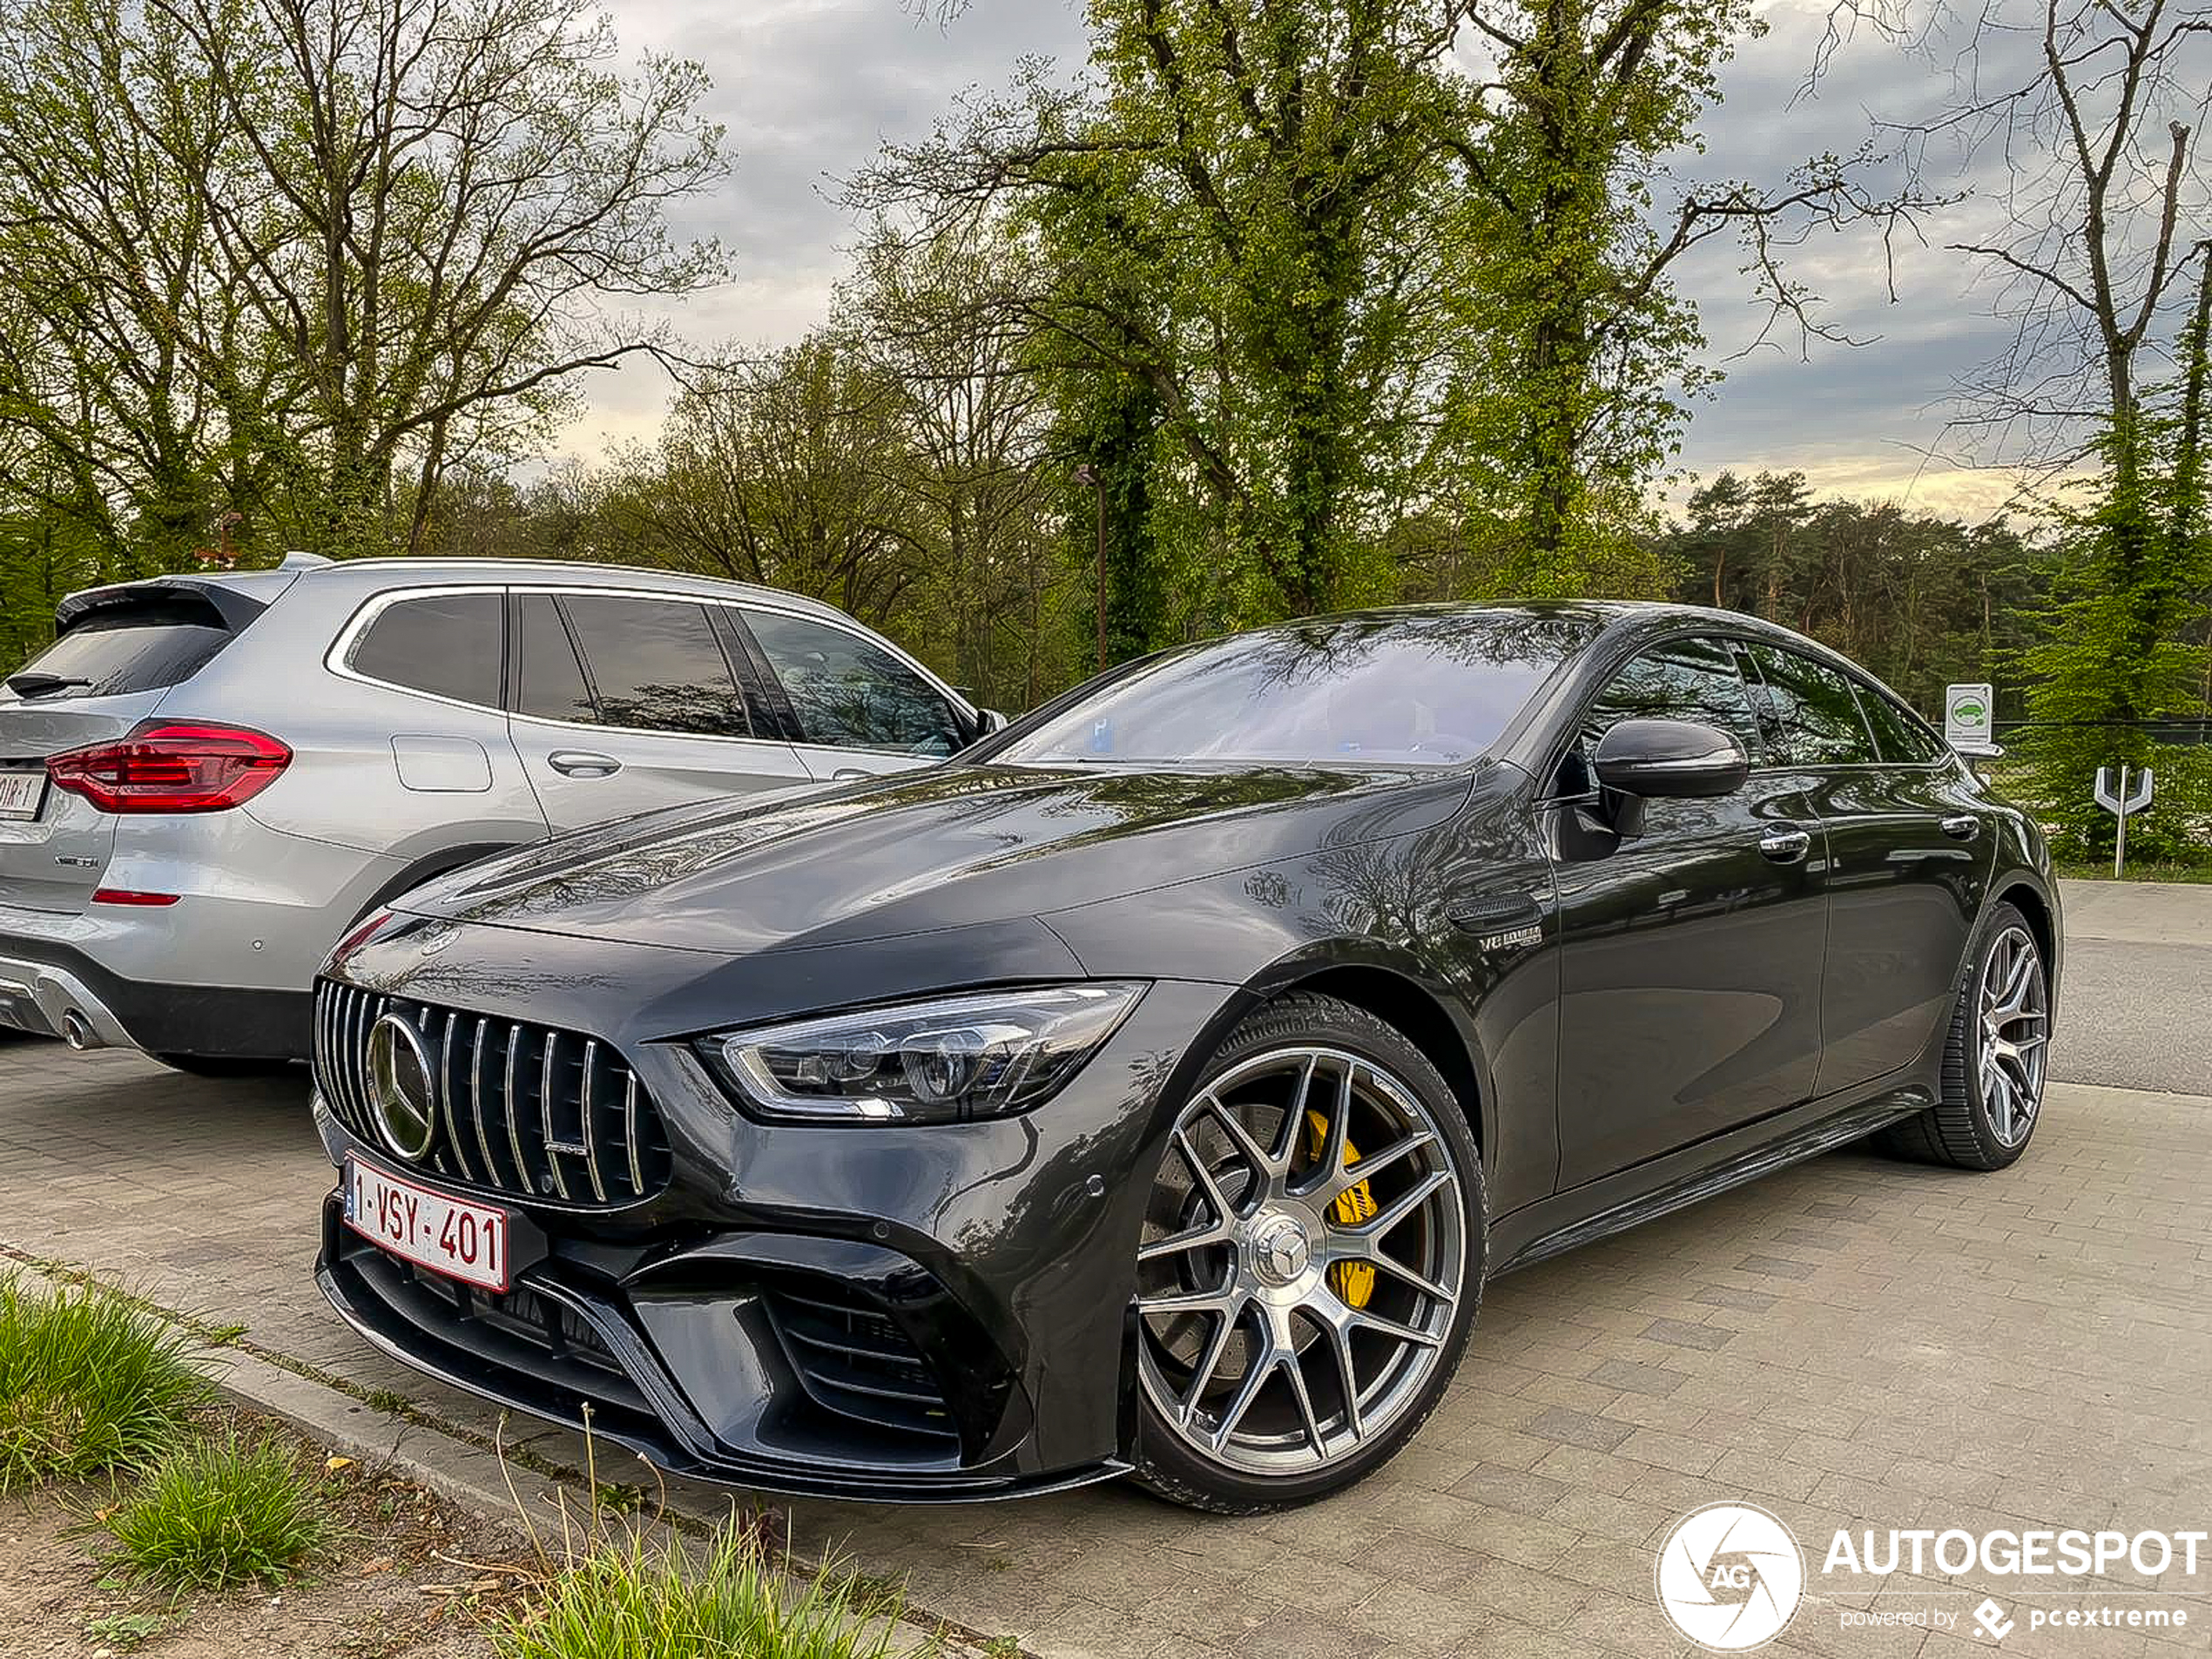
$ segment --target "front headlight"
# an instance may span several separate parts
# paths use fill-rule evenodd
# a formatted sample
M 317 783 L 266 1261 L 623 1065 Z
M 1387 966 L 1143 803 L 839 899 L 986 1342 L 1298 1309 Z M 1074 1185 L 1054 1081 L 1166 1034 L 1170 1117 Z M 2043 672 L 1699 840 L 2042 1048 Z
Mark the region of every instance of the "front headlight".
M 815 1123 L 941 1123 L 1010 1116 L 1030 1109 L 1056 1091 L 1109 1037 L 1144 993 L 1142 982 L 1099 982 L 1053 988 L 982 992 L 819 1018 L 702 1039 L 698 1047 L 727 1083 L 763 1116 Z

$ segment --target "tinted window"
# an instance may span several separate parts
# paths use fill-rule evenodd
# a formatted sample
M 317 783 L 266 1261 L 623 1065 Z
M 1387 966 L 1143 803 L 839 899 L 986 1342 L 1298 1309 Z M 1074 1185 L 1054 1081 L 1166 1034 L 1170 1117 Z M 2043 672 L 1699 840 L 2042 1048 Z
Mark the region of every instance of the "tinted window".
M 746 620 L 797 716 L 804 741 L 813 744 L 890 750 L 917 754 L 948 755 L 965 743 L 965 735 L 950 705 L 934 687 L 884 649 L 844 630 L 775 613 L 750 610 Z
M 582 652 L 601 721 L 609 725 L 723 737 L 751 736 L 744 705 L 705 606 L 691 603 L 573 594 L 560 602 Z
M 1871 727 L 1881 759 L 1892 764 L 1921 764 L 1942 759 L 1946 747 L 1935 736 L 1887 695 L 1862 683 L 1856 687 L 1860 710 Z
M 496 594 L 428 595 L 398 601 L 382 609 L 354 648 L 349 661 L 354 671 L 379 681 L 496 709 L 502 705 L 503 598 Z
M 24 696 L 105 696 L 161 690 L 180 684 L 209 663 L 234 637 L 211 605 L 189 599 L 151 599 L 91 610 L 17 673 Z
M 1553 670 L 1595 637 L 1595 624 L 1577 615 L 1471 611 L 1451 616 L 1347 618 L 1294 624 L 1165 654 L 1052 711 L 993 752 L 992 759 L 1011 763 L 1204 761 L 1447 765 L 1469 761 L 1491 745 Z
M 588 724 L 597 722 L 598 715 L 567 630 L 552 597 L 536 593 L 522 597 L 517 712 L 543 718 Z
M 1586 717 L 1581 732 L 1585 747 L 1591 750 L 1612 725 L 1629 718 L 1657 718 L 1696 722 L 1733 736 L 1755 764 L 1763 754 L 1748 690 L 1735 651 L 1723 643 L 1685 639 L 1646 651 L 1625 665 L 1600 695 Z
M 1851 684 L 1841 675 L 1807 657 L 1764 645 L 1753 645 L 1750 650 L 1763 685 L 1754 690 L 1775 761 L 1783 765 L 1814 766 L 1866 763 L 1877 757 Z

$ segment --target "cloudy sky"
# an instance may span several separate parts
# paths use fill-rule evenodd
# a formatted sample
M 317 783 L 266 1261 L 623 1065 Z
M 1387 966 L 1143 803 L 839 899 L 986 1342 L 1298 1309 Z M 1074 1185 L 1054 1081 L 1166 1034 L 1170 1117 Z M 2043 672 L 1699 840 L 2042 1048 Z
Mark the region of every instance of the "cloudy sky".
M 676 52 L 699 60 L 714 78 L 711 112 L 728 125 L 737 172 L 723 190 L 685 208 L 681 229 L 719 237 L 735 257 L 732 284 L 685 300 L 669 314 L 688 339 L 776 345 L 824 318 L 854 228 L 826 192 L 826 179 L 861 165 L 883 140 L 919 138 L 962 90 L 1002 84 L 1022 55 L 1079 58 L 1082 38 L 1073 0 L 977 0 L 949 27 L 917 23 L 896 0 L 740 0 L 712 8 L 682 0 L 610 0 L 625 48 Z M 1946 398 L 1958 377 L 1994 354 L 2004 332 L 1972 264 L 1944 247 L 1989 207 L 1972 198 L 1938 214 L 1895 247 L 1896 302 L 1878 240 L 1859 233 L 1818 239 L 1795 253 L 1790 269 L 1824 298 L 1826 319 L 1865 346 L 1812 343 L 1802 355 L 1794 335 L 1726 362 L 1726 382 L 1694 413 L 1683 464 L 1702 475 L 1724 468 L 1802 469 L 1822 491 L 1900 498 L 1918 508 L 1979 516 L 1996 508 L 2010 487 L 2003 475 L 1960 468 L 1945 458 Z M 1881 42 L 1858 41 L 1839 53 L 1815 98 L 1800 91 L 1828 10 L 1826 0 L 1770 0 L 1766 37 L 1746 45 L 1725 74 L 1725 103 L 1708 114 L 1698 176 L 1777 182 L 1791 161 L 1825 151 L 1851 152 L 1870 135 L 1874 117 L 1910 118 L 1937 107 L 1951 88 L 1946 72 Z M 658 369 L 639 366 L 592 381 L 588 411 L 564 437 L 577 455 L 656 431 L 669 389 Z M 1764 314 L 1748 305 L 1734 245 L 1714 244 L 1683 269 L 1685 288 L 1699 301 L 1716 359 L 1741 351 L 1757 333 Z

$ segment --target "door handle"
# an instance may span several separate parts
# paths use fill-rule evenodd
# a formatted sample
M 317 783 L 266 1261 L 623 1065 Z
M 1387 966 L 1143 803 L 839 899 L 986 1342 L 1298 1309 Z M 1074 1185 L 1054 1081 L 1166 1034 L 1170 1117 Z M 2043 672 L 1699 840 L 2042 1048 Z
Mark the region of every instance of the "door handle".
M 1764 857 L 1777 864 L 1795 864 L 1805 859 L 1811 848 L 1811 838 L 1810 832 L 1798 827 L 1784 826 L 1768 829 L 1760 839 L 1759 849 Z
M 552 769 L 567 776 L 591 778 L 608 776 L 621 771 L 622 763 L 613 757 L 591 752 L 563 751 L 554 752 L 548 757 L 548 764 Z
M 1536 900 L 1524 895 L 1494 894 L 1459 900 L 1447 907 L 1446 916 L 1455 927 L 1479 933 L 1511 930 L 1540 923 L 1543 913 Z
M 1980 821 L 1977 816 L 1971 814 L 1960 814 L 1943 819 L 1940 827 L 1945 835 L 1956 840 L 1970 842 L 1977 839 L 1980 831 Z
M 863 769 L 853 768 L 841 768 L 832 773 L 832 781 L 845 782 L 863 780 L 873 775 Z

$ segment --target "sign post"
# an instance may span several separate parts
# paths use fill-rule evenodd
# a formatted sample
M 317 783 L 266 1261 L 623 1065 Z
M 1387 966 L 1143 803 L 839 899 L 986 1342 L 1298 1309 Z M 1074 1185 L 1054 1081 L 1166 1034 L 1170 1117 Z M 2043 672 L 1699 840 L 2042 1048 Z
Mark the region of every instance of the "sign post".
M 1993 687 L 1988 683 L 1952 685 L 1947 687 L 1945 703 L 1945 734 L 1951 745 L 1963 753 L 1986 752 L 1993 748 Z
M 2124 868 L 2128 818 L 2147 809 L 2154 798 L 2155 773 L 2148 767 L 2131 774 L 2131 769 L 2124 764 L 2119 767 L 2116 784 L 2110 766 L 2099 768 L 2094 791 L 2098 804 L 2116 815 L 2117 822 L 2114 877 L 2120 880 Z

